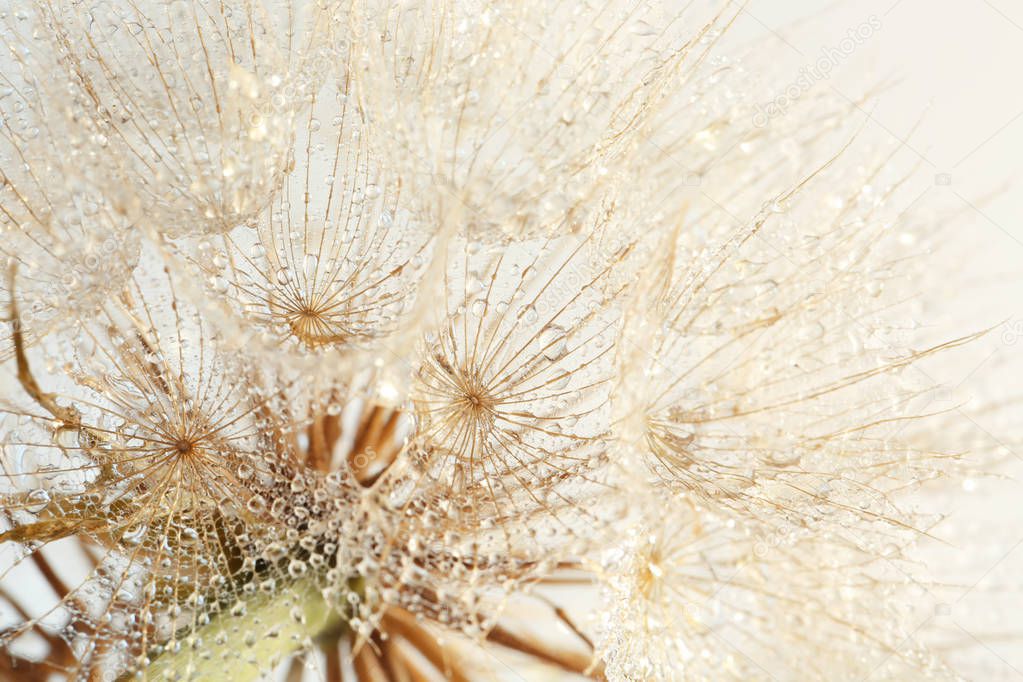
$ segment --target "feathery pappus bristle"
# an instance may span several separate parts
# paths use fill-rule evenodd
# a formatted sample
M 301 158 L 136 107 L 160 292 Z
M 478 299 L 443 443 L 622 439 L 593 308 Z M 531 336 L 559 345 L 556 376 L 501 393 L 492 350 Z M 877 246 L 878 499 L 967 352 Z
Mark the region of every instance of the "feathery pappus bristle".
M 904 370 L 977 338 L 976 329 L 921 347 L 902 335 L 924 255 L 906 238 L 904 186 L 914 174 L 863 129 L 851 102 L 815 92 L 765 127 L 752 116 L 756 77 L 721 42 L 742 9 L 732 3 L 571 3 L 456 0 L 111 0 L 68 3 L 34 0 L 0 15 L 5 54 L 0 71 L 0 251 L 4 253 L 0 494 L 0 675 L 28 680 L 322 679 L 367 682 L 505 679 L 508 675 L 605 680 L 952 678 L 952 671 L 913 637 L 918 620 L 906 591 L 927 581 L 906 554 L 935 524 L 905 500 L 922 482 L 957 475 L 964 444 L 941 435 L 942 411 L 928 408 L 928 390 Z

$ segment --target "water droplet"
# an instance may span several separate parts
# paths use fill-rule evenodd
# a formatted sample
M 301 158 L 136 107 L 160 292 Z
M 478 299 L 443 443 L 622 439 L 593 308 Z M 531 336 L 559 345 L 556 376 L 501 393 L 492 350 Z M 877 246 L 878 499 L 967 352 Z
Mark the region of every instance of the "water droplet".
M 647 37 L 657 35 L 659 31 L 655 27 L 643 20 L 638 20 L 631 25 L 629 29 L 632 34 Z
M 319 263 L 319 257 L 315 254 L 306 254 L 304 261 L 304 272 L 307 278 L 313 278 L 317 271 Z
M 544 357 L 551 361 L 555 361 L 563 357 L 567 351 L 567 344 L 564 329 L 556 325 L 548 325 L 541 333 L 539 339 Z
M 246 508 L 253 514 L 261 514 L 266 511 L 267 503 L 263 496 L 256 494 L 251 497 L 246 504 Z
M 28 502 L 25 507 L 28 512 L 35 513 L 41 512 L 49 503 L 51 499 L 50 494 L 45 489 L 35 489 L 27 497 Z
M 140 544 L 143 540 L 148 529 L 148 528 L 145 524 L 141 524 L 129 529 L 122 535 L 121 540 L 123 543 L 134 546 Z

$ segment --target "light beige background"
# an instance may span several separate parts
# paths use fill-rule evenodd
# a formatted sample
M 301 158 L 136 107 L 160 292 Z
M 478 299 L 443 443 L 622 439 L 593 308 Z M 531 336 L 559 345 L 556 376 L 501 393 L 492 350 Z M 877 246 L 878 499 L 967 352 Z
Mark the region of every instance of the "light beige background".
M 938 631 L 937 645 L 948 647 L 947 657 L 958 673 L 970 680 L 1023 680 L 1023 490 L 1018 479 L 1023 472 L 1023 445 L 1019 440 L 1023 366 L 1023 195 L 1020 191 L 1023 147 L 1023 3 L 1018 0 L 877 0 L 832 3 L 789 0 L 751 0 L 736 25 L 733 40 L 762 40 L 772 61 L 781 58 L 796 78 L 800 67 L 814 62 L 826 47 L 837 46 L 850 30 L 875 17 L 881 26 L 821 83 L 853 100 L 878 81 L 894 84 L 864 108 L 868 127 L 905 145 L 907 157 L 919 161 L 921 175 L 936 178 L 931 187 L 924 185 L 918 207 L 957 206 L 964 211 L 960 229 L 944 236 L 945 248 L 940 262 L 949 272 L 947 287 L 929 293 L 925 324 L 958 333 L 994 326 L 990 334 L 972 347 L 925 369 L 949 389 L 949 403 L 963 406 L 950 414 L 955 428 L 998 453 L 1002 478 L 978 475 L 949 491 L 924 491 L 920 505 L 950 515 L 935 531 L 944 542 L 924 542 L 918 552 L 937 580 L 949 583 L 946 589 L 919 589 L 919 598 L 933 606 L 933 615 L 919 632 Z M 988 411 L 989 403 L 1010 403 L 1007 409 Z

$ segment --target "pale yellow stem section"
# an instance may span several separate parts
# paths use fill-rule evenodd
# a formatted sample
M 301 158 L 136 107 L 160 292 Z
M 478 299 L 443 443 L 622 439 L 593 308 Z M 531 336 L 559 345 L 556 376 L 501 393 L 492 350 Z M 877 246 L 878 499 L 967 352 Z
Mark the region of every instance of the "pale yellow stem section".
M 320 634 L 342 626 L 341 616 L 326 602 L 317 586 L 310 580 L 303 580 L 271 595 L 259 594 L 247 598 L 190 635 L 179 640 L 176 645 L 155 656 L 144 672 L 145 680 L 231 680 L 235 682 L 248 682 L 261 679 L 290 655 L 307 646 Z

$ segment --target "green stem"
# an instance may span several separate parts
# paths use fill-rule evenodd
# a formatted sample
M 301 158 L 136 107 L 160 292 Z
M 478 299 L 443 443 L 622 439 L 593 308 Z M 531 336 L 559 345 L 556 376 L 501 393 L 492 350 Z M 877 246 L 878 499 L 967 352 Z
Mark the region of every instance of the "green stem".
M 144 670 L 144 678 L 149 680 L 230 679 L 235 682 L 247 682 L 261 678 L 292 654 L 308 646 L 310 641 L 330 631 L 343 629 L 343 618 L 334 607 L 326 602 L 313 579 L 302 579 L 271 595 L 258 594 L 244 600 L 241 606 L 219 615 L 187 636 L 179 639 L 177 645 L 154 656 L 152 661 Z M 351 585 L 350 589 L 359 589 L 360 585 Z

